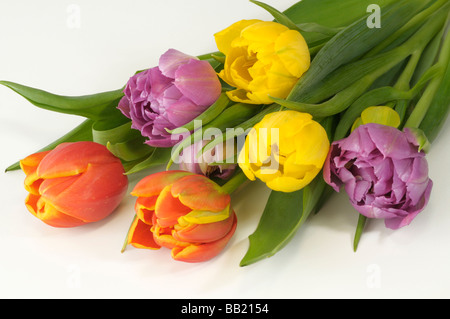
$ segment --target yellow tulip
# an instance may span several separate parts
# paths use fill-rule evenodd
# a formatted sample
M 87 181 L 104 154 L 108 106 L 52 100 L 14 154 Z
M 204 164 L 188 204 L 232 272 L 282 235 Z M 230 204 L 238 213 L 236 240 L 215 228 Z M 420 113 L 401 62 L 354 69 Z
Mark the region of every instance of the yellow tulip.
M 288 110 L 268 114 L 259 123 L 254 126 L 247 136 L 243 147 L 239 154 L 238 163 L 245 175 L 252 181 L 257 178 L 264 182 L 271 190 L 286 192 L 296 191 L 308 185 L 317 175 L 321 171 L 329 151 L 330 143 L 325 129 L 317 122 L 313 120 L 311 114 Z
M 292 30 L 279 23 L 256 20 L 241 20 L 214 35 L 217 47 L 225 56 L 224 68 L 218 76 L 235 89 L 226 93 L 232 101 L 253 104 L 268 104 L 273 103 L 270 97 L 286 98 L 298 80 L 309 68 L 311 60 L 307 44 L 303 37 L 298 31 Z

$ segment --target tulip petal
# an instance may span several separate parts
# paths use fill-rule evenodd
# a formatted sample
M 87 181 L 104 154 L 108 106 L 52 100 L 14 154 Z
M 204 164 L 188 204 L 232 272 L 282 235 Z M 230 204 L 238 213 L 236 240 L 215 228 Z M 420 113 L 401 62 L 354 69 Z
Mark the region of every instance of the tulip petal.
M 191 100 L 199 106 L 204 106 L 204 107 L 212 105 L 220 95 L 222 87 L 215 71 L 207 61 L 203 61 L 192 59 L 187 63 L 182 65 L 176 70 L 174 84 L 184 96 Z
M 407 141 L 407 136 L 402 132 L 395 128 L 388 126 L 377 124 L 371 123 L 363 126 L 367 131 L 371 139 L 384 157 L 390 157 L 395 160 L 400 159 L 414 157 L 418 156 L 419 153 L 416 147 Z
M 280 176 L 266 182 L 267 186 L 271 189 L 276 191 L 285 192 L 293 192 L 301 189 L 306 186 L 311 182 L 315 175 L 310 172 L 308 172 L 305 178 L 300 180 L 292 177 L 286 176 Z
M 66 214 L 79 219 L 92 222 L 97 221 L 104 218 L 112 212 L 120 203 L 125 193 L 128 182 L 127 178 L 123 173 L 123 168 L 121 162 L 115 162 L 107 164 L 88 164 L 86 171 L 82 174 L 68 187 L 64 191 L 60 192 L 58 186 L 46 188 L 43 187 L 42 197 L 44 198 L 55 207 Z M 65 180 L 66 183 L 71 180 Z
M 249 44 L 249 51 L 254 52 L 260 52 L 260 51 L 264 53 L 269 50 L 268 46 L 272 46 L 272 53 L 273 51 L 273 45 L 281 33 L 283 33 L 289 29 L 285 26 L 276 22 L 268 21 L 260 21 L 262 22 L 255 23 L 241 31 L 241 37 L 247 40 Z M 258 55 L 258 59 L 260 58 Z
M 50 151 L 43 151 L 45 152 L 40 152 L 32 154 L 28 156 L 20 161 L 20 165 L 23 172 L 27 175 L 34 173 L 42 160 L 46 155 L 50 153 Z
M 152 226 L 152 230 L 155 242 L 162 247 L 172 249 L 176 247 L 186 247 L 190 245 L 190 243 L 177 240 L 171 235 L 172 231 L 172 228 L 166 228 L 160 227 L 157 225 Z
M 159 68 L 165 76 L 174 79 L 177 69 L 182 65 L 187 63 L 191 60 L 198 60 L 198 58 L 186 54 L 174 49 L 170 49 L 163 54 L 162 54 L 159 60 Z
M 194 210 L 202 211 L 221 212 L 229 205 L 231 199 L 229 194 L 223 191 L 221 187 L 203 175 L 196 175 L 192 174 L 174 181 L 172 188 L 172 196 L 178 198 L 180 202 Z
M 216 45 L 220 52 L 225 53 L 223 54 L 228 55 L 231 48 L 232 43 L 234 39 L 240 37 L 242 30 L 251 25 L 263 21 L 261 20 L 254 19 L 250 20 L 241 20 L 232 24 L 232 25 L 225 29 L 221 31 L 214 34 Z
M 154 241 L 153 234 L 151 231 L 151 226 L 143 222 L 138 218 L 136 218 L 131 225 L 129 230 L 127 242 L 133 246 L 137 248 L 148 249 L 158 249 L 161 247 Z
M 173 226 L 178 223 L 178 218 L 187 214 L 191 211 L 191 208 L 183 205 L 179 199 L 172 196 L 171 189 L 172 191 L 172 185 L 167 185 L 161 192 L 156 201 L 155 208 L 155 212 L 157 219 L 158 225 L 161 227 L 169 227 Z
M 193 244 L 186 247 L 174 247 L 172 250 L 172 258 L 178 261 L 189 262 L 201 262 L 209 260 L 214 257 L 218 255 L 224 248 L 228 243 L 235 231 L 237 224 L 237 220 L 233 213 L 233 224 L 231 229 L 227 235 L 216 241 L 209 243 L 202 244 L 198 245 Z
M 64 143 L 60 144 L 40 162 L 37 172 L 39 177 L 47 179 L 66 176 L 76 175 L 86 171 L 88 164 L 105 164 L 117 162 L 119 160 L 111 154 L 103 145 L 97 143 L 86 141 L 88 142 Z
M 180 218 L 189 223 L 200 224 L 205 224 L 219 222 L 229 218 L 230 214 L 230 207 L 229 204 L 226 208 L 221 211 L 217 212 L 214 212 L 206 210 L 194 210 L 185 215 L 180 217 Z
M 177 180 L 185 176 L 189 175 L 193 175 L 193 173 L 185 171 L 177 170 L 171 171 L 163 171 L 152 174 L 145 177 L 138 182 L 132 191 L 131 195 L 139 197 L 147 197 L 159 195 L 160 192 L 168 185 L 173 183 Z
M 139 197 L 136 201 L 135 206 L 135 210 L 137 215 L 140 220 L 149 225 L 153 224 L 154 211 L 157 198 L 157 196 L 152 196 L 154 197 Z
M 22 170 L 26 175 L 24 182 L 24 186 L 27 191 L 35 195 L 39 195 L 39 188 L 43 180 L 38 176 L 37 172 L 37 168 L 42 160 L 50 151 L 46 151 L 44 152 L 39 152 L 28 156 L 20 161 L 20 166 Z
M 235 217 L 234 211 L 227 219 L 218 222 L 214 222 L 205 224 L 201 224 L 189 223 L 186 226 L 180 227 L 175 226 L 175 231 L 171 234 L 176 240 L 194 243 L 206 243 L 218 240 L 226 235 L 231 230 Z
M 54 207 L 54 206 L 47 202 L 42 197 L 29 194 L 26 200 L 26 206 L 31 213 L 45 223 L 53 227 L 63 228 L 70 227 L 75 227 L 83 225 L 88 222 L 72 217 L 61 212 Z
M 166 114 L 170 123 L 172 123 L 175 127 L 179 127 L 191 121 L 191 119 L 196 117 L 204 111 L 204 107 L 201 107 L 193 102 L 189 98 L 183 97 L 177 101 L 166 108 Z
M 277 54 L 287 71 L 293 76 L 298 78 L 302 76 L 309 68 L 310 64 L 310 58 L 309 49 L 307 44 L 303 37 L 298 31 L 293 30 L 289 30 L 282 33 L 278 37 L 275 42 L 275 50 Z

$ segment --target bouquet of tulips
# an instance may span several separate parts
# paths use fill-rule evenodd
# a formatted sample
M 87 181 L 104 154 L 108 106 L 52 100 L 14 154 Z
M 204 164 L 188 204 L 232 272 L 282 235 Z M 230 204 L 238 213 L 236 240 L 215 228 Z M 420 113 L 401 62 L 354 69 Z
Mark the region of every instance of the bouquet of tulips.
M 249 235 L 249 247 L 240 265 L 248 265 L 275 254 L 286 245 L 308 218 L 318 212 L 329 196 L 343 189 L 359 216 L 354 241 L 355 251 L 368 218 L 383 219 L 387 228 L 396 229 L 409 225 L 427 205 L 433 184 L 429 177 L 426 155 L 447 117 L 450 104 L 450 39 L 448 35 L 450 7 L 449 0 L 301 0 L 283 12 L 264 3 L 251 0 L 273 16 L 274 21 L 240 20 L 213 34 L 218 51 L 195 56 L 170 48 L 160 56 L 158 65 L 137 72 L 119 89 L 87 96 L 62 96 L 8 81 L 0 81 L 38 107 L 56 112 L 79 115 L 86 118 L 81 124 L 53 143 L 10 166 L 7 170 L 22 169 L 25 174 L 26 206 L 31 213 L 52 227 L 75 227 L 100 220 L 112 213 L 127 194 L 128 176 L 150 168 L 161 167 L 159 172 L 147 176 L 136 184 L 130 195 L 136 197 L 135 212 L 124 244 L 146 249 L 170 248 L 175 260 L 190 262 L 206 261 L 221 253 L 235 232 L 240 213 L 233 209 L 232 194 L 251 186 L 251 181 L 261 180 L 271 191 L 255 233 Z

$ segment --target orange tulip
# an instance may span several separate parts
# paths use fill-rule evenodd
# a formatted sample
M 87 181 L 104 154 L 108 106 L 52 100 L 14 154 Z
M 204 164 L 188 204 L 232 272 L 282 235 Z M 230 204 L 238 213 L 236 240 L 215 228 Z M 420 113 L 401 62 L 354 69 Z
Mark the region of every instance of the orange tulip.
M 20 165 L 26 176 L 24 184 L 26 189 L 29 193 L 25 202 L 28 209 L 32 214 L 47 224 L 56 227 L 73 227 L 101 220 L 112 213 L 120 203 L 126 193 L 128 185 L 128 179 L 124 174 L 124 170 L 120 160 L 111 154 L 105 146 L 92 142 L 76 142 L 72 143 L 62 143 L 53 150 L 33 154 L 20 161 Z
M 146 177 L 137 184 L 131 194 L 137 197 L 135 207 L 136 217 L 130 228 L 126 242 L 137 248 L 156 249 L 163 247 L 171 249 L 172 256 L 175 260 L 187 262 L 200 262 L 208 260 L 219 254 L 233 236 L 237 223 L 236 215 L 230 207 L 230 196 L 218 185 L 205 176 L 184 171 L 163 171 Z

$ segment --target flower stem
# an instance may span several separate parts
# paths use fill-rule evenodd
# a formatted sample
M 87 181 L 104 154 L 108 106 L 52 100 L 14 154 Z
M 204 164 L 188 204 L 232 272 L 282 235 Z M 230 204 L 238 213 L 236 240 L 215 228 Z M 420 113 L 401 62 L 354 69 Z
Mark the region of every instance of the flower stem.
M 248 181 L 248 179 L 244 173 L 240 169 L 235 175 L 222 186 L 222 188 L 226 193 L 231 194 L 239 188 L 244 182 Z
M 425 90 L 422 96 L 418 102 L 410 116 L 405 124 L 405 127 L 415 128 L 419 127 L 428 110 L 437 91 L 442 81 L 444 71 L 441 75 L 433 79 Z M 450 36 L 447 35 L 443 44 L 437 65 L 439 65 L 444 70 L 446 69 L 450 59 Z
M 126 247 L 128 244 L 128 239 L 131 226 L 135 221 L 137 217 L 137 215 L 134 215 L 132 222 L 130 225 L 130 228 L 129 228 L 124 241 L 122 246 L 121 253 L 123 253 L 125 251 Z

